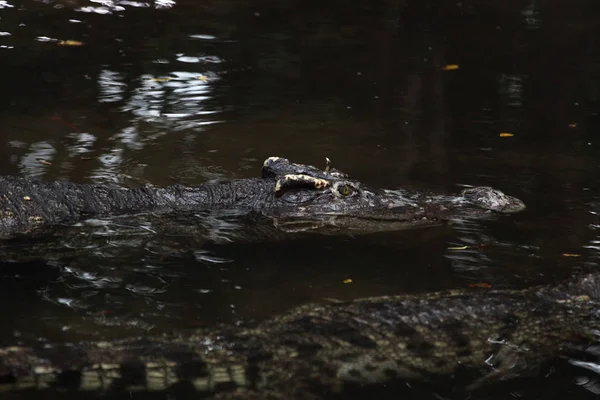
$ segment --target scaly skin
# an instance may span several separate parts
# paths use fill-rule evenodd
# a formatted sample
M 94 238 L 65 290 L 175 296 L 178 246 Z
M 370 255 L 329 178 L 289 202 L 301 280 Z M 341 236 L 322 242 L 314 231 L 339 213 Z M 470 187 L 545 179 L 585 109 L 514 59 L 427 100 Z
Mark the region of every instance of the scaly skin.
M 331 227 L 338 231 L 365 232 L 402 229 L 439 224 L 439 220 L 446 220 L 458 217 L 484 217 L 492 212 L 509 213 L 520 211 L 526 207 L 520 200 L 488 187 L 467 189 L 455 196 L 436 196 L 399 190 L 371 189 L 336 170 L 320 170 L 314 167 L 290 162 L 284 158 L 272 157 L 264 161 L 262 178 L 242 179 L 219 184 L 209 184 L 192 187 L 177 185 L 161 188 L 151 186 L 135 189 L 112 188 L 107 186 L 64 182 L 47 182 L 15 177 L 0 177 L 0 238 L 10 238 L 44 232 L 55 226 L 71 225 L 89 217 L 100 218 L 128 215 L 148 214 L 164 216 L 173 215 L 184 216 L 208 210 L 228 210 L 241 215 L 256 212 L 275 219 L 276 225 L 284 227 L 302 226 L 302 230 Z
M 566 353 L 569 347 L 584 346 L 594 341 L 593 329 L 600 327 L 597 312 L 600 289 L 600 273 L 583 276 L 559 285 L 534 287 L 526 290 L 492 290 L 470 289 L 411 295 L 379 297 L 339 303 L 306 305 L 250 328 L 224 327 L 171 336 L 135 338 L 125 340 L 56 345 L 33 348 L 16 346 L 0 348 L 0 390 L 8 393 L 16 391 L 70 391 L 122 393 L 149 392 L 198 392 L 216 399 L 319 399 L 334 394 L 342 396 L 365 384 L 380 389 L 399 382 L 436 380 L 441 377 L 450 378 L 462 370 L 471 370 L 473 379 L 467 389 L 477 388 L 488 383 L 521 375 L 545 362 Z

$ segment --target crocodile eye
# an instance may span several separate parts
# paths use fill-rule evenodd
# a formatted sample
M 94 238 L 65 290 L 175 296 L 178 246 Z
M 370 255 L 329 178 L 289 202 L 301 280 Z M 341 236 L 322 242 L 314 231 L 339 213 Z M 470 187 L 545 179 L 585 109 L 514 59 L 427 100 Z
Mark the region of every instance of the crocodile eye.
M 355 191 L 355 189 L 351 186 L 347 184 L 346 185 L 342 185 L 338 187 L 338 192 L 343 196 L 348 196 L 354 193 Z

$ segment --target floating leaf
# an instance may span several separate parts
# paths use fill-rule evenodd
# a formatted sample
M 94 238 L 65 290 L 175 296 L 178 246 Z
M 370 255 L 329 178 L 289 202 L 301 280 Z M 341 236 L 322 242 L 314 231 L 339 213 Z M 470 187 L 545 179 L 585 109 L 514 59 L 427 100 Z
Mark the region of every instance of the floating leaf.
M 353 283 L 353 280 L 348 278 L 348 279 L 343 280 L 343 283 L 346 284 Z
M 563 253 L 562 256 L 567 257 L 578 257 L 582 256 L 580 254 L 572 253 Z
M 57 45 L 62 46 L 82 46 L 83 44 L 83 42 L 74 40 L 62 40 L 57 42 Z
M 25 196 L 24 195 L 23 200 L 28 201 L 29 201 L 31 200 L 30 196 Z
M 197 77 L 197 79 L 203 81 L 203 82 L 207 82 L 209 80 L 207 76 L 203 75 L 201 75 Z
M 48 165 L 52 165 L 52 163 L 46 160 L 42 159 L 37 159 L 41 164 Z
M 570 128 L 575 128 L 577 127 L 577 123 L 572 123 L 567 126 Z
M 459 69 L 459 65 L 455 64 L 450 64 L 443 67 L 444 72 L 445 71 L 457 70 Z
M 513 133 L 509 133 L 503 132 L 498 135 L 501 137 L 513 137 L 514 135 Z
M 490 288 L 493 286 L 489 283 L 485 282 L 475 282 L 477 283 L 473 283 L 467 284 L 468 287 L 473 288 Z

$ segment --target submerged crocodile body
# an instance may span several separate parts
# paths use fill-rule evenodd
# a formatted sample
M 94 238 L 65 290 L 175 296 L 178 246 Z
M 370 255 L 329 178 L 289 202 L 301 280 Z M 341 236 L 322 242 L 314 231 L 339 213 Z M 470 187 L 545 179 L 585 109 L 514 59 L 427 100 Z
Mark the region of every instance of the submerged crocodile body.
M 187 398 L 242 399 L 305 399 L 348 398 L 360 388 L 372 390 L 387 389 L 413 381 L 437 381 L 444 377 L 453 380 L 462 370 L 470 374 L 468 390 L 528 373 L 543 363 L 595 342 L 594 330 L 599 327 L 600 273 L 586 275 L 555 285 L 535 287 L 523 290 L 501 290 L 469 289 L 421 294 L 369 298 L 347 302 L 306 305 L 252 327 L 223 327 L 170 336 L 144 337 L 112 341 L 40 346 L 35 348 L 19 346 L 0 348 L 0 391 L 5 396 L 11 393 L 99 392 L 112 394 L 125 393 L 128 398 L 139 392 L 166 392 L 178 394 L 173 398 Z
M 208 184 L 192 187 L 177 185 L 161 188 L 150 186 L 134 189 L 114 188 L 102 185 L 82 184 L 61 181 L 49 182 L 17 177 L 0 177 L 0 238 L 11 238 L 42 233 L 56 226 L 72 225 L 87 218 L 101 218 L 125 215 L 186 216 L 208 210 L 223 210 L 240 215 L 254 213 L 273 218 L 276 226 L 283 231 L 296 231 L 313 230 L 325 227 L 331 231 L 349 231 L 353 232 L 403 229 L 430 225 L 455 218 L 478 218 L 494 212 L 509 213 L 520 211 L 526 207 L 520 200 L 488 187 L 467 188 L 457 195 L 433 195 L 402 190 L 371 189 L 341 172 L 328 167 L 324 171 L 312 166 L 293 163 L 278 157 L 270 157 L 263 163 L 262 178 L 241 179 L 218 184 Z

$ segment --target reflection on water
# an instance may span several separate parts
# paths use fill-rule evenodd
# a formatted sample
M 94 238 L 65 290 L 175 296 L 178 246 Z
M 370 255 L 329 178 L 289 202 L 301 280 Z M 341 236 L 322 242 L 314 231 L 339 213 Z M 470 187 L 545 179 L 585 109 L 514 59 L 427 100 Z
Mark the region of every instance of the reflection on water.
M 21 174 L 33 178 L 39 178 L 43 177 L 46 168 L 45 167 L 46 163 L 39 162 L 42 160 L 49 162 L 53 161 L 56 150 L 49 142 L 44 141 L 33 143 L 28 147 L 28 151 L 18 160 Z
M 136 117 L 133 122 L 166 123 L 162 128 L 176 131 L 184 129 L 194 130 L 204 125 L 217 122 L 213 121 L 192 120 L 200 118 L 204 115 L 209 115 L 218 112 L 213 110 L 206 110 L 202 103 L 210 98 L 209 77 L 195 72 L 173 71 L 168 77 L 140 76 L 142 82 L 135 89 L 121 108 L 122 112 L 129 112 Z M 219 61 L 185 57 L 178 57 L 178 61 L 185 63 L 192 62 L 219 62 Z M 150 140 L 159 139 L 154 135 Z
M 526 286 L 598 267 L 598 158 L 599 54 L 595 40 L 599 25 L 596 2 L 525 3 L 380 1 L 359 4 L 221 1 L 151 1 L 25 0 L 0 2 L 0 49 L 2 74 L 0 172 L 47 179 L 108 183 L 121 186 L 188 184 L 257 175 L 266 156 L 284 156 L 295 161 L 320 165 L 325 155 L 334 160 L 334 166 L 373 186 L 455 192 L 457 185 L 490 185 L 524 200 L 529 208 L 521 214 L 489 221 L 467 221 L 429 229 L 362 236 L 278 236 L 268 224 L 250 233 L 229 217 L 205 215 L 132 224 L 126 220 L 91 221 L 40 242 L 2 244 L 0 300 L 15 307 L 0 313 L 0 340 L 46 338 L 56 340 L 102 338 L 264 318 L 309 301 L 423 291 L 477 284 L 499 287 Z M 594 376 L 581 385 L 594 393 Z M 498 396 L 520 392 L 512 388 Z

